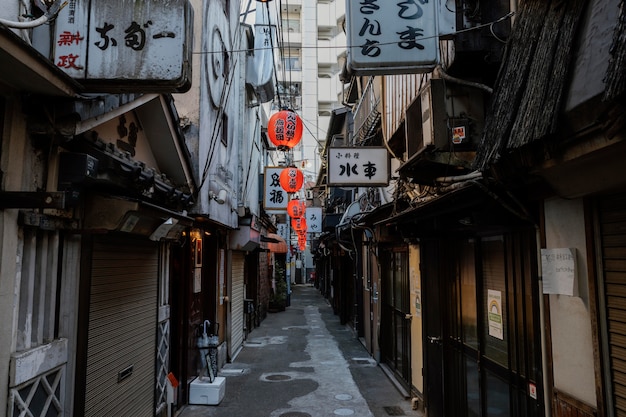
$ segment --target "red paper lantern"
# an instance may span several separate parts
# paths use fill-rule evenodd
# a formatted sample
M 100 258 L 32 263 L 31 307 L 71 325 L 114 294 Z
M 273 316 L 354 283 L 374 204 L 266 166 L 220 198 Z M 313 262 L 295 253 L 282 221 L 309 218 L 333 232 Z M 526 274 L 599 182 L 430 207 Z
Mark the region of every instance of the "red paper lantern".
M 287 208 L 287 213 L 288 213 L 290 217 L 295 218 L 303 217 L 306 211 L 306 206 L 304 201 L 297 199 L 293 199 L 288 203 Z
M 292 228 L 297 232 L 302 231 L 306 232 L 307 228 L 307 226 L 305 218 L 293 218 L 291 224 Z
M 292 148 L 299 143 L 302 137 L 303 129 L 303 123 L 299 116 L 294 112 L 290 110 L 282 110 L 271 116 L 268 123 L 268 132 L 270 140 L 280 150 L 287 150 Z
M 304 176 L 301 171 L 294 167 L 289 167 L 282 170 L 280 175 L 279 180 L 281 186 L 285 191 L 289 193 L 293 193 L 299 190 L 302 186 L 304 182 Z

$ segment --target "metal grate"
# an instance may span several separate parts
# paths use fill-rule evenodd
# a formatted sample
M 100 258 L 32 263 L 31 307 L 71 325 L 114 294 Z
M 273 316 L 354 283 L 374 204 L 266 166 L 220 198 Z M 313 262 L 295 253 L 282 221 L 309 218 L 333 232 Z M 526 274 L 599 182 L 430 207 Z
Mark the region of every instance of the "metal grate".
M 10 389 L 10 408 L 11 412 L 10 417 L 55 417 L 63 415 L 63 407 L 60 400 L 60 382 L 62 378 L 64 367 L 60 367 L 36 378 L 23 385 Z
M 385 406 L 383 408 L 388 415 L 391 416 L 404 416 L 406 415 L 402 408 L 398 406 Z
M 156 387 L 156 409 L 159 410 L 167 401 L 167 378 L 169 366 L 169 331 L 170 323 L 168 319 L 158 324 L 158 338 L 157 361 L 156 378 L 157 376 Z

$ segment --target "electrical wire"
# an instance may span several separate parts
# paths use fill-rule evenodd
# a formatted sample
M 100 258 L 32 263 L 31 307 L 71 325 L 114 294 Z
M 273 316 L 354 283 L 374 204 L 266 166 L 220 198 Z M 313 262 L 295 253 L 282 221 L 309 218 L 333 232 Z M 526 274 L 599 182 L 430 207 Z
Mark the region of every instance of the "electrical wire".
M 28 21 L 19 22 L 6 20 L 7 19 L 0 18 L 0 23 L 10 28 L 17 29 L 31 29 L 42 25 L 47 23 L 55 18 L 62 8 L 64 8 L 68 3 L 68 1 L 63 1 L 59 0 L 52 4 L 44 14 L 40 17 L 34 20 Z
M 479 25 L 444 34 L 440 35 L 434 35 L 426 37 L 421 37 L 420 40 L 426 40 L 436 38 L 452 36 L 459 34 L 473 31 L 492 26 L 514 16 L 517 12 L 510 12 L 505 15 L 493 21 Z M 344 46 L 301 46 L 300 49 L 312 49 L 316 50 L 337 49 L 360 48 L 362 45 L 348 45 Z M 215 51 L 193 51 L 192 54 L 207 54 L 220 53 Z M 394 45 L 399 42 L 382 42 L 377 44 L 381 46 L 388 45 Z M 249 48 L 244 50 L 235 50 L 227 51 L 232 53 L 239 52 L 249 52 Z M 260 48 L 255 50 L 275 49 L 272 47 L 270 48 Z

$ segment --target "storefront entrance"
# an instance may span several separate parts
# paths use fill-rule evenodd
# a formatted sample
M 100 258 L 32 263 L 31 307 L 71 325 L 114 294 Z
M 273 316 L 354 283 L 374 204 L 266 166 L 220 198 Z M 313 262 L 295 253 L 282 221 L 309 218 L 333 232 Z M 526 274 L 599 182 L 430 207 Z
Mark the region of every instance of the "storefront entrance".
M 381 326 L 381 338 L 380 342 L 382 362 L 394 371 L 397 377 L 407 390 L 411 388 L 410 369 L 410 303 L 408 277 L 408 252 L 406 246 L 394 248 L 384 252 L 382 263 L 385 266 L 381 272 L 382 281 Z
M 422 285 L 423 291 L 426 406 L 430 417 L 457 416 L 485 417 L 544 416 L 540 354 L 538 295 L 533 232 L 521 233 L 462 239 L 439 239 L 422 242 Z

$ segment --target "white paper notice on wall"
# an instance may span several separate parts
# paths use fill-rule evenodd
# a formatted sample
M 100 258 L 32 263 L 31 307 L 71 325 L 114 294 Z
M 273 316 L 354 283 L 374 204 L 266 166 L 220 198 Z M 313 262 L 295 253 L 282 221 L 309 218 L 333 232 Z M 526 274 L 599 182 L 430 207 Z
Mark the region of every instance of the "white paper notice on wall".
M 558 294 L 572 296 L 578 296 L 577 270 L 576 255 L 576 248 L 553 248 L 549 249 L 541 249 L 541 261 L 543 280 L 543 294 Z

